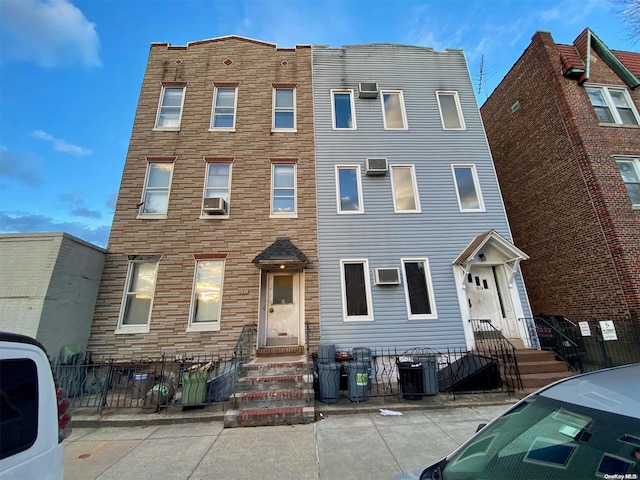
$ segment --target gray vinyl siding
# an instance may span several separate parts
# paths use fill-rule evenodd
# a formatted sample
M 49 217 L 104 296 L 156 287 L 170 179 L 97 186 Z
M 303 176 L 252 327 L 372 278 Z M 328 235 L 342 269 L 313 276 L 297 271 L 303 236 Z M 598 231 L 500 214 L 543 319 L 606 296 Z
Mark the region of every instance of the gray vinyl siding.
M 497 181 L 463 53 L 459 51 L 436 52 L 426 48 L 384 44 L 347 46 L 343 48 L 313 47 L 313 70 L 320 292 L 321 340 L 346 348 L 362 345 L 377 347 L 394 346 L 400 348 L 427 347 L 440 349 L 465 346 L 465 342 L 452 262 L 478 234 L 493 229 L 512 241 Z M 403 284 L 395 286 L 374 286 L 373 268 L 402 267 L 401 258 L 428 258 L 438 319 L 409 320 Z M 343 322 L 340 259 L 368 259 L 374 321 Z M 366 157 L 386 157 L 389 164 L 414 164 L 422 213 L 394 213 L 390 172 L 380 177 L 365 176 Z M 339 164 L 361 164 L 364 214 L 337 214 L 335 167 Z M 402 90 L 409 130 L 401 131 L 384 130 L 381 98 L 358 99 L 358 82 L 377 81 L 380 90 Z M 460 213 L 451 164 L 475 164 L 486 209 L 483 213 Z M 330 89 L 353 89 L 357 130 L 332 130 Z M 466 127 L 465 131 L 443 131 L 435 91 L 458 91 Z M 528 308 L 523 284 L 518 273 L 517 282 L 524 307 Z

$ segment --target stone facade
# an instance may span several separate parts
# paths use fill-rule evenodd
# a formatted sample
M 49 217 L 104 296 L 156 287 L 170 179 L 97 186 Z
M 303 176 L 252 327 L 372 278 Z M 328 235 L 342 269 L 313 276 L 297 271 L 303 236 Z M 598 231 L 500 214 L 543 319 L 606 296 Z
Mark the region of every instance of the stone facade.
M 638 157 L 640 153 L 640 130 L 639 126 L 600 124 L 584 86 L 594 84 L 625 87 L 637 110 L 640 106 L 640 88 L 628 88 L 618 74 L 608 66 L 597 52 L 591 48 L 588 79 L 567 75 L 561 49 L 570 47 L 557 45 L 548 32 L 537 32 L 526 50 L 481 109 L 515 241 L 532 258 L 522 266 L 533 313 L 561 314 L 573 319 L 626 317 L 640 310 L 640 209 L 633 207 L 615 161 L 616 156 Z M 586 31 L 576 39 L 574 52 L 586 64 Z M 517 101 L 520 107 L 512 110 Z
M 239 37 L 225 37 L 176 47 L 165 44 L 152 44 L 140 96 L 108 246 L 108 250 L 88 348 L 93 353 L 125 358 L 145 355 L 149 356 L 231 351 L 244 324 L 257 323 L 260 309 L 261 272 L 251 260 L 279 237 L 288 237 L 310 260 L 304 272 L 304 321 L 318 325 L 318 296 L 316 226 L 316 206 L 311 59 L 311 47 L 283 49 L 270 44 Z M 148 333 L 117 333 L 130 259 L 134 255 L 160 255 Z M 224 277 L 219 331 L 187 332 L 197 256 L 225 258 Z M 148 160 L 167 156 L 174 163 L 166 218 L 143 218 L 139 213 Z M 202 215 L 202 202 L 207 162 L 221 159 L 232 164 L 228 217 Z M 296 163 L 297 218 L 275 218 L 270 214 L 272 165 L 273 160 Z M 162 85 L 186 85 L 179 131 L 154 131 Z M 221 85 L 238 85 L 235 131 L 210 131 L 214 88 Z M 272 132 L 273 87 L 279 84 L 295 87 L 297 130 L 284 132 Z

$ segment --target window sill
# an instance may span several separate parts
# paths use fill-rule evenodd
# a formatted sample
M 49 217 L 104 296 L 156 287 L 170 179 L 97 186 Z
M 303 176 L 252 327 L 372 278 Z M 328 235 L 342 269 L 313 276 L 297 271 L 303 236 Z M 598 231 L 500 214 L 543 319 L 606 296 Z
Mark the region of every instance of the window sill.
M 640 205 L 632 205 L 632 210 L 640 210 Z
M 144 214 L 142 214 L 137 215 L 136 219 L 150 220 L 159 219 L 167 219 L 167 215 L 166 214 L 158 215 Z
M 273 213 L 269 215 L 269 218 L 273 219 L 284 218 L 290 218 L 297 219 L 299 214 L 295 213 L 277 214 L 273 214 Z
M 486 213 L 486 209 L 474 210 L 466 210 L 460 209 L 460 213 Z
M 233 133 L 237 130 L 234 128 L 209 128 L 209 132 L 231 132 Z
M 408 127 L 398 128 L 394 128 L 384 127 L 384 130 L 387 131 L 408 131 L 409 129 Z
M 405 211 L 400 211 L 394 210 L 394 214 L 418 214 L 422 213 L 421 210 Z
M 432 320 L 438 320 L 438 317 L 434 315 L 411 315 L 408 317 L 409 321 L 413 321 Z
M 442 130 L 445 131 L 465 131 L 468 129 L 464 128 L 444 128 L 443 126 Z
M 604 123 L 600 122 L 598 125 L 603 127 L 624 128 L 629 128 L 636 129 L 640 128 L 640 125 L 627 124 L 609 123 Z
M 341 128 L 333 127 L 331 128 L 335 131 L 355 131 L 358 129 L 356 128 Z
M 289 129 L 280 129 L 272 128 L 271 131 L 271 133 L 297 133 L 297 128 Z
M 337 214 L 340 215 L 360 215 L 366 213 L 363 211 L 338 211 Z
M 374 320 L 374 318 L 368 317 L 364 318 L 346 317 L 348 318 L 343 318 L 343 322 L 373 322 Z
M 122 326 L 116 329 L 114 333 L 117 335 L 126 334 L 145 334 L 150 332 L 149 325 L 141 325 L 139 326 Z
M 197 332 L 216 331 L 220 331 L 220 323 L 204 323 L 202 324 L 192 324 L 187 327 L 186 332 Z
M 162 128 L 156 127 L 152 129 L 152 131 L 161 132 L 179 132 L 180 130 L 180 128 Z
M 229 219 L 230 217 L 228 214 L 224 215 L 213 215 L 201 214 L 198 218 L 205 220 L 220 220 Z

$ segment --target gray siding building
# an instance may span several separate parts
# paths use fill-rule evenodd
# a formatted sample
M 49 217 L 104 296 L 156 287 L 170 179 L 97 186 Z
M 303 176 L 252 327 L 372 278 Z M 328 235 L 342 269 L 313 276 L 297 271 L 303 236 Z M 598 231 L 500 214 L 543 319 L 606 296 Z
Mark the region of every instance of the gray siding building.
M 435 51 L 429 48 L 384 44 L 346 46 L 342 48 L 318 47 L 313 48 L 313 71 L 320 290 L 321 341 L 347 348 L 358 346 L 443 349 L 449 347 L 473 348 L 474 340 L 469 318 L 486 318 L 509 339 L 525 339 L 524 325 L 516 319 L 531 315 L 518 264 L 529 257 L 514 246 L 488 145 L 477 107 L 464 55 L 460 50 Z
M 106 250 L 64 233 L 35 233 L 31 234 L 10 234 L 0 235 L 0 330 L 27 335 L 40 341 L 46 348 L 50 356 L 57 357 L 63 347 L 77 343 L 82 351 L 86 350 L 96 298 Z

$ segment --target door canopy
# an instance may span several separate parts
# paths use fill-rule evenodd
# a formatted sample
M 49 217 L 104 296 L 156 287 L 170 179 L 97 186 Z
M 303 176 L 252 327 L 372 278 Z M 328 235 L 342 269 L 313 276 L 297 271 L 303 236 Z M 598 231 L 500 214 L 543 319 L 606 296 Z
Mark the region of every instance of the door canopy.
M 509 271 L 508 279 L 510 287 L 519 265 L 520 261 L 529 259 L 529 256 L 519 249 L 512 243 L 499 234 L 494 230 L 490 230 L 475 237 L 472 241 L 453 262 L 453 266 L 458 265 L 463 271 L 466 276 L 473 265 L 486 266 L 505 265 Z
M 260 269 L 267 270 L 282 270 L 301 269 L 306 268 L 309 262 L 304 253 L 293 244 L 288 237 L 277 237 L 275 242 L 270 245 L 254 258 L 252 262 Z

